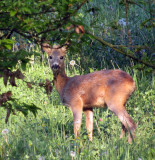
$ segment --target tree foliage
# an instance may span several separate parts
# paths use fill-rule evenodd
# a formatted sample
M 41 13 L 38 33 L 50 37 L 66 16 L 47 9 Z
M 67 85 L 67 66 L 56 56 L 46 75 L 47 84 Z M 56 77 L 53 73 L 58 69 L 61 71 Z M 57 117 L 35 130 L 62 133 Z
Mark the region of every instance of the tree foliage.
M 63 1 L 59 0 L 58 1 L 48 0 L 44 0 L 38 1 L 34 0 L 22 1 L 23 0 L 15 1 L 8 0 L 6 1 L 2 1 L 0 2 L 1 10 L 1 22 L 0 29 L 4 34 L 0 37 L 6 39 L 10 38 L 13 33 L 17 33 L 30 40 L 33 42 L 37 43 L 41 43 L 42 41 L 47 40 L 59 41 L 63 38 L 70 36 L 64 31 L 71 21 L 70 18 L 76 14 L 77 12 L 82 6 L 86 1 L 78 0 Z

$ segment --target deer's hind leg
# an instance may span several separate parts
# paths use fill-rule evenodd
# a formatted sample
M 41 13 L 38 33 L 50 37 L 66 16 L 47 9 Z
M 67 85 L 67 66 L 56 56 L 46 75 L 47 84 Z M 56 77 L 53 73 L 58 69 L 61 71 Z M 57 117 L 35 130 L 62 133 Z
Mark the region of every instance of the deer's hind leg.
M 90 141 L 92 141 L 93 133 L 93 109 L 91 108 L 87 108 L 89 109 L 83 109 L 85 116 L 86 123 L 86 127 L 88 135 Z
M 130 116 L 125 109 L 124 111 L 118 114 L 118 118 L 119 118 L 121 122 L 125 127 L 128 132 L 128 142 L 131 143 L 132 139 L 133 135 L 134 137 L 134 133 L 135 131 L 137 126 L 134 122 Z
M 136 125 L 130 116 L 127 112 L 124 106 L 110 106 L 109 109 L 116 114 L 120 121 L 121 121 L 122 125 L 123 129 L 122 127 L 122 132 L 120 137 L 124 136 L 125 132 L 126 129 L 128 132 L 128 141 L 130 144 L 132 140 L 132 136 L 134 136 L 135 128 L 136 130 Z
M 122 129 L 121 133 L 120 138 L 124 137 L 124 135 L 125 135 L 127 130 L 126 129 L 124 125 L 122 123 Z

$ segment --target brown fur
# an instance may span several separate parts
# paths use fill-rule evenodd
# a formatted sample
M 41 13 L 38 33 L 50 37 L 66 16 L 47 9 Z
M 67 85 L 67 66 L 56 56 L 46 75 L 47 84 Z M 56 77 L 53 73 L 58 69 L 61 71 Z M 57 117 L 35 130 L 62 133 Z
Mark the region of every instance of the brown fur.
M 60 48 L 59 46 L 55 46 L 52 48 L 47 44 L 43 44 L 43 48 L 48 54 L 50 58 L 50 65 L 53 71 L 54 77 L 54 84 L 60 96 L 62 103 L 67 106 L 72 110 L 74 119 L 74 130 L 75 136 L 78 136 L 80 132 L 81 121 L 82 117 L 82 112 L 84 111 L 86 119 L 86 126 L 90 140 L 92 140 L 93 122 L 93 107 L 104 107 L 105 105 L 113 112 L 117 115 L 120 120 L 122 124 L 122 132 L 120 137 L 124 136 L 126 130 L 132 134 L 134 134 L 135 128 L 136 130 L 136 125 L 131 118 L 127 112 L 124 105 L 127 101 L 129 97 L 136 88 L 135 82 L 133 80 L 130 75 L 123 71 L 119 70 L 103 70 L 94 72 L 89 74 L 72 77 L 67 77 L 65 73 L 64 63 L 64 59 L 60 59 L 65 56 L 65 52 L 66 52 L 65 48 Z M 128 140 L 131 143 L 131 137 L 129 133 Z M 53 69 L 54 64 L 59 68 Z

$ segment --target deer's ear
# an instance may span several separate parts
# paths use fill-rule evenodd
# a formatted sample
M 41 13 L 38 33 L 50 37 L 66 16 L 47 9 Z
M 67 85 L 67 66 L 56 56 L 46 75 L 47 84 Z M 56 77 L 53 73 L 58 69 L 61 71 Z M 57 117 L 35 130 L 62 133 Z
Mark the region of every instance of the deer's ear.
M 52 51 L 52 49 L 50 45 L 46 43 L 44 43 L 40 46 L 42 46 L 43 51 L 47 52 L 49 55 Z
M 63 46 L 61 49 L 61 50 L 64 54 L 65 55 L 66 54 L 66 50 L 67 50 L 66 46 Z

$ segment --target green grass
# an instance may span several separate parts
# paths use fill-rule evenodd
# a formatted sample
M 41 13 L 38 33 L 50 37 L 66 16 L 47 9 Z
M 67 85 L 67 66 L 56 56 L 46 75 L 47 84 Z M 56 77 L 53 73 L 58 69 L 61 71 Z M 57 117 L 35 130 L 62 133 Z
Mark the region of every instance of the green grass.
M 57 92 L 53 88 L 52 94 L 48 97 L 45 92 L 44 88 L 35 86 L 31 90 L 19 80 L 17 81 L 18 87 L 12 87 L 9 85 L 4 87 L 2 79 L 0 79 L 0 85 L 1 87 L 0 94 L 10 90 L 13 92 L 13 96 L 23 102 L 29 104 L 33 102 L 37 107 L 41 108 L 36 117 L 30 112 L 27 117 L 24 117 L 22 113 L 16 112 L 16 115 L 11 115 L 8 124 L 5 124 L 6 109 L 0 108 L 0 159 L 3 160 L 22 160 L 24 159 L 35 160 L 42 156 L 46 159 L 72 159 L 70 155 L 70 151 L 76 152 L 76 157 L 73 159 L 89 160 L 99 159 L 108 160 L 114 160 L 118 159 L 123 160 L 138 160 L 138 158 L 144 160 L 152 160 L 155 156 L 154 147 L 154 131 L 153 127 L 154 115 L 153 116 L 154 108 L 153 108 L 155 96 L 154 89 L 154 79 L 149 76 L 144 75 L 144 73 L 131 72 L 128 68 L 124 69 L 133 76 L 137 84 L 137 91 L 132 95 L 127 104 L 127 110 L 137 124 L 136 137 L 133 144 L 128 144 L 127 137 L 120 139 L 119 138 L 121 130 L 121 125 L 117 117 L 113 113 L 106 109 L 94 109 L 94 121 L 93 142 L 88 141 L 85 125 L 85 119 L 83 116 L 80 139 L 74 139 L 73 128 L 73 117 L 70 110 L 62 105 L 59 99 Z M 43 68 L 42 66 L 34 64 L 33 68 L 29 67 L 25 72 L 26 77 L 28 81 L 42 82 L 47 78 L 52 79 L 52 75 L 51 70 L 47 67 Z M 9 133 L 5 136 L 2 135 L 2 129 L 8 129 Z M 99 117 L 103 119 L 103 122 L 99 121 Z M 100 130 L 100 133 L 98 129 L 96 123 L 97 123 Z

